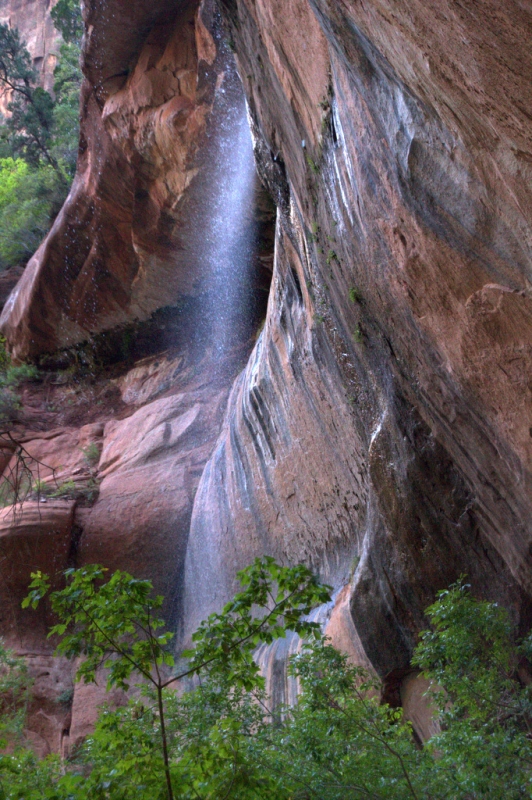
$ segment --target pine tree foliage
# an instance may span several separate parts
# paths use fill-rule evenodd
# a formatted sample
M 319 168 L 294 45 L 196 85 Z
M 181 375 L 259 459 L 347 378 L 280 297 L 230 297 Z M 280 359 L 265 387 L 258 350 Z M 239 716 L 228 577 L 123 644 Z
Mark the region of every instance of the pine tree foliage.
M 16 29 L 0 23 L 0 94 L 7 105 L 7 113 L 0 123 L 0 270 L 28 260 L 46 234 L 65 200 L 76 168 L 79 134 L 79 98 L 82 76 L 79 64 L 82 23 L 79 5 L 69 0 L 59 0 L 51 13 L 64 38 L 54 76 L 55 81 L 53 95 L 41 87 L 29 53 Z

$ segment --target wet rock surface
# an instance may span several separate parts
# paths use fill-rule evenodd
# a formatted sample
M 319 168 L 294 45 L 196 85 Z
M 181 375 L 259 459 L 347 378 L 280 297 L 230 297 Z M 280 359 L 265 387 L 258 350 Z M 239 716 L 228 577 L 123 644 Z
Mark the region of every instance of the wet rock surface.
M 196 21 L 197 1 L 178 4 L 132 4 L 124 24 L 120 3 L 107 3 L 104 10 L 87 8 L 87 24 L 91 32 L 85 39 L 84 69 L 88 79 L 83 88 L 81 106 L 81 139 L 77 174 L 69 196 L 48 237 L 27 266 L 23 278 L 4 309 L 2 326 L 12 342 L 13 354 L 22 358 L 70 346 L 96 333 L 136 319 L 147 319 L 155 309 L 175 303 L 180 295 L 192 293 L 197 274 L 180 252 L 185 222 L 177 212 L 195 175 L 193 161 L 204 130 L 220 65 L 213 62 L 208 33 L 201 21 Z
M 118 377 L 98 376 L 92 378 L 94 396 L 105 396 L 110 382 L 129 403 L 123 401 L 117 418 L 114 406 L 100 406 L 98 421 L 83 423 L 85 418 L 91 419 L 93 411 L 80 399 L 77 409 L 79 425 L 57 426 L 64 413 L 57 399 L 50 403 L 49 388 L 73 397 L 72 375 L 58 385 L 44 381 L 26 387 L 24 412 L 11 435 L 25 448 L 25 457 L 33 475 L 33 488 L 26 486 L 22 503 L 0 509 L 0 631 L 6 645 L 27 658 L 29 669 L 36 682 L 28 718 L 27 739 L 38 753 L 67 752 L 92 728 L 99 705 L 106 701 L 117 704 L 125 700 L 122 692 L 105 698 L 105 680 L 97 688 L 73 683 L 75 665 L 53 656 L 55 643 L 45 637 L 54 620 L 46 603 L 36 611 L 20 608 L 33 571 L 40 570 L 52 576 L 54 587 L 60 588 L 64 569 L 89 563 L 102 563 L 111 570 L 119 568 L 153 581 L 157 591 L 166 597 L 165 616 L 170 622 L 177 619 L 186 545 L 196 488 L 223 420 L 229 387 L 221 381 L 213 385 L 211 364 L 188 364 L 184 355 L 146 358 Z M 41 417 L 41 430 L 24 429 L 24 413 L 34 422 L 39 407 L 48 409 Z M 2 448 L 4 479 L 16 469 L 16 458 Z M 173 384 L 168 388 L 169 368 Z
M 359 639 L 361 661 L 368 659 L 382 677 L 406 667 L 427 606 L 436 591 L 466 572 L 478 593 L 508 605 L 517 623 L 527 627 L 530 617 L 530 344 L 531 340 L 529 172 L 530 139 L 528 77 L 532 68 L 523 35 L 532 21 L 519 3 L 503 9 L 489 1 L 469 11 L 453 2 L 442 4 L 290 2 L 224 1 L 258 140 L 260 170 L 280 203 L 275 271 L 267 324 L 246 371 L 234 388 L 227 423 L 198 489 L 187 557 L 188 614 L 193 618 L 197 583 L 210 588 L 198 616 L 231 592 L 233 571 L 263 549 L 290 560 L 306 558 L 337 586 L 349 583 L 351 615 Z
M 5 526 L 6 558 L 25 542 L 60 530 L 57 563 L 74 556 L 77 564 L 95 560 L 152 578 L 169 599 L 169 610 L 184 639 L 206 613 L 219 608 L 235 588 L 235 571 L 261 553 L 312 564 L 338 592 L 328 629 L 334 641 L 385 679 L 385 691 L 407 707 L 422 737 L 431 726 L 408 662 L 433 594 L 465 572 L 477 594 L 508 606 L 519 630 L 531 627 L 531 421 L 530 162 L 530 14 L 521 3 L 393 2 L 386 0 L 223 0 L 222 7 L 247 98 L 259 172 L 278 209 L 273 274 L 264 329 L 237 380 L 212 386 L 212 369 L 194 373 L 185 347 L 150 354 L 92 390 L 103 405 L 73 403 L 82 414 L 76 425 L 63 410 L 64 446 L 72 452 L 84 429 L 99 443 L 97 500 L 52 505 L 44 528 L 29 505 L 25 524 Z M 221 66 L 210 27 L 211 5 L 179 4 L 137 1 L 124 12 L 120 3 L 88 4 L 82 144 L 78 177 L 52 233 L 31 262 L 4 311 L 1 324 L 15 354 L 34 357 L 84 340 L 91 334 L 149 317 L 154 310 L 198 293 L 199 268 L 185 259 L 187 199 L 201 182 L 194 173 L 197 144 L 206 129 Z M 281 649 L 262 658 L 274 692 L 287 697 Z M 34 413 L 31 438 L 51 458 L 56 437 L 39 437 Z M 53 515 L 74 507 L 70 529 Z M 22 591 L 23 575 L 12 574 L 14 596 Z M 70 471 L 80 468 L 79 456 L 63 458 Z M 27 625 L 14 612 L 16 636 Z M 33 623 L 35 642 L 42 635 L 43 621 Z M 71 724 L 85 731 L 90 716 Z M 271 268 L 265 245 L 262 267 Z M 109 35 L 109 19 L 121 20 Z

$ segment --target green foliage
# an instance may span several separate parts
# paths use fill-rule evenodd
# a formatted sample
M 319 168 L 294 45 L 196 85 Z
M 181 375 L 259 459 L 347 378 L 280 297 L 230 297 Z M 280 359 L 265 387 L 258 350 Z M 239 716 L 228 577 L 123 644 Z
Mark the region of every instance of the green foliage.
M 306 154 L 305 157 L 306 162 L 310 169 L 312 173 L 316 175 L 319 174 L 320 169 L 319 166 L 312 158 L 309 154 Z
M 358 323 L 352 335 L 353 341 L 358 344 L 363 342 L 363 334 L 361 328 L 359 324 Z
M 349 296 L 349 300 L 353 303 L 361 303 L 362 301 L 362 296 L 359 290 L 355 287 L 351 287 L 348 294 Z
M 21 739 L 28 704 L 30 699 L 32 682 L 28 675 L 27 668 L 24 659 L 16 656 L 12 650 L 6 648 L 0 639 L 0 709 L 1 713 L 0 730 L 0 747 L 4 746 L 5 741 L 17 741 Z
M 20 396 L 15 392 L 9 389 L 0 388 L 0 424 L 3 424 L 11 422 L 15 420 L 21 408 Z
M 78 778 L 70 775 L 64 776 L 64 769 L 58 756 L 52 756 L 40 761 L 31 750 L 24 748 L 23 730 L 31 697 L 32 681 L 29 676 L 25 660 L 6 648 L 0 639 L 0 800 L 67 800 L 69 796 L 69 788 L 78 783 Z M 60 794 L 56 791 L 61 780 Z M 8 744 L 9 750 L 4 749 Z
M 109 669 L 108 687 L 116 686 L 128 690 L 128 682 L 133 671 L 151 679 L 152 659 L 155 668 L 163 663 L 173 664 L 173 659 L 166 647 L 171 637 L 170 633 L 157 633 L 165 624 L 156 615 L 162 604 L 162 597 L 150 598 L 151 584 L 147 581 L 136 580 L 127 574 L 117 571 L 107 583 L 102 582 L 106 570 L 98 565 L 89 565 L 79 570 L 66 571 L 67 586 L 64 590 L 52 593 L 50 600 L 52 610 L 61 621 L 50 629 L 49 636 L 58 635 L 62 637 L 56 653 L 71 658 L 84 657 L 76 678 L 94 682 L 97 670 L 102 664 Z M 30 585 L 30 592 L 22 606 L 35 606 L 49 591 L 48 577 L 36 572 Z M 149 637 L 138 637 L 142 630 L 149 632 Z
M 53 113 L 52 150 L 54 155 L 69 180 L 73 178 L 76 166 L 79 137 L 79 104 L 80 88 L 83 77 L 80 66 L 80 51 L 79 44 L 74 41 L 63 43 L 60 49 L 60 57 L 54 72 L 54 84 L 55 102 Z M 53 12 L 59 7 L 59 3 L 53 8 Z
M 8 107 L 9 114 L 5 122 L 3 135 L 8 142 L 13 156 L 21 156 L 30 165 L 37 168 L 42 162 L 58 170 L 58 166 L 49 150 L 53 115 L 53 100 L 48 92 L 37 85 L 37 77 L 33 68 L 30 55 L 20 38 L 18 31 L 10 28 L 8 24 L 0 24 L 0 85 L 12 94 Z
M 515 677 L 520 658 L 531 656 L 531 636 L 515 646 L 512 627 L 507 611 L 493 603 L 479 602 L 473 598 L 463 580 L 439 593 L 437 602 L 426 611 L 433 628 L 423 634 L 413 660 L 433 682 L 432 701 L 437 709 L 441 725 L 441 733 L 431 739 L 429 750 L 436 755 L 442 784 L 452 796 L 469 797 L 518 798 L 531 796 L 532 764 L 531 736 L 532 732 L 532 688 L 522 685 Z
M 81 39 L 83 32 L 83 23 L 80 5 L 78 0 L 58 0 L 51 12 L 52 19 L 56 28 L 61 34 L 66 43 L 80 45 Z
M 338 257 L 335 251 L 329 248 L 328 252 L 326 262 L 329 266 L 334 260 L 338 261 Z
M 11 363 L 11 359 L 6 346 L 7 342 L 5 337 L 0 334 L 0 372 L 5 372 Z
M 96 442 L 91 442 L 86 448 L 82 448 L 82 452 L 86 461 L 89 466 L 93 466 L 99 461 L 100 455 L 100 449 Z
M 47 496 L 51 494 L 53 490 L 53 486 L 48 482 L 42 479 L 36 479 L 34 481 L 32 487 L 32 493 L 38 496 Z
M 281 567 L 271 558 L 256 559 L 251 566 L 238 574 L 243 589 L 225 606 L 220 614 L 212 614 L 200 626 L 192 638 L 195 644 L 194 649 L 183 654 L 191 658 L 191 670 L 197 673 L 202 669 L 207 669 L 210 675 L 222 673 L 234 684 L 245 689 L 253 687 L 258 679 L 259 669 L 253 658 L 254 649 L 260 644 L 270 644 L 276 639 L 285 637 L 287 629 L 305 637 L 320 637 L 319 624 L 304 619 L 314 607 L 330 600 L 330 587 L 321 585 L 304 565 L 292 567 Z
M 8 105 L 9 115 L 5 123 L 6 133 L 13 156 L 23 158 L 29 165 L 35 169 L 42 165 L 49 165 L 60 174 L 60 169 L 51 151 L 51 144 L 54 102 L 50 94 L 40 86 L 26 87 L 22 90 L 13 92 L 13 98 Z
M 38 369 L 32 365 L 23 364 L 21 365 L 12 365 L 10 357 L 6 349 L 6 343 L 3 337 L 0 341 L 0 423 L 14 420 L 21 407 L 20 398 L 15 390 L 24 382 L 35 379 L 38 375 Z
M 71 687 L 60 693 L 56 700 L 58 704 L 66 706 L 71 706 L 73 701 L 74 693 L 74 689 Z
M 66 40 L 62 47 L 55 72 L 54 97 L 40 86 L 30 56 L 17 31 L 6 24 L 0 24 L 0 89 L 9 92 L 8 114 L 0 127 L 0 163 L 0 270 L 28 260 L 40 243 L 65 200 L 76 167 L 79 133 L 79 94 L 82 76 L 79 64 L 79 48 L 80 14 L 79 6 L 71 0 L 59 0 L 52 12 L 64 28 Z
M 25 382 L 35 380 L 40 373 L 35 365 L 27 364 L 21 364 L 19 365 L 10 365 L 4 372 L 0 372 L 0 387 L 16 388 Z
M 74 794 L 75 789 L 80 786 L 81 777 L 68 775 L 64 776 L 64 769 L 58 756 L 50 756 L 40 761 L 32 750 L 18 748 L 11 754 L 0 754 L 0 800 L 77 800 L 83 798 L 82 794 Z
M 411 726 L 404 721 L 401 710 L 379 703 L 379 684 L 364 670 L 351 666 L 346 658 L 323 639 L 318 645 L 307 647 L 292 660 L 292 673 L 300 679 L 302 692 L 299 704 L 289 711 L 283 725 L 274 734 L 273 747 L 268 754 L 276 773 L 284 775 L 284 797 L 326 798 L 330 800 L 342 800 L 347 796 L 355 798 L 370 797 L 402 799 L 428 796 L 425 792 L 424 762 L 427 754 L 414 748 Z
M 77 495 L 78 489 L 77 485 L 73 479 L 69 479 L 59 485 L 56 489 L 51 492 L 50 496 L 56 498 L 62 498 L 73 497 Z
M 31 57 L 21 41 L 18 29 L 12 29 L 6 24 L 0 24 L 0 82 L 7 89 L 13 91 L 28 91 L 35 79 L 35 73 L 31 61 Z
M 49 227 L 52 208 L 57 192 L 57 178 L 55 172 L 49 167 L 44 166 L 33 171 L 25 160 L 20 159 L 7 158 L 0 160 L 0 270 L 21 262 L 27 261 L 36 249 Z
M 104 569 L 95 565 L 67 572 L 66 588 L 49 596 L 59 621 L 51 631 L 61 638 L 59 652 L 72 658 L 84 657 L 79 674 L 92 681 L 101 662 L 108 664 L 109 685 L 128 686 L 134 672 L 143 676 L 143 683 L 126 707 L 102 710 L 94 732 L 62 775 L 53 759 L 39 762 L 26 751 L 0 758 L 0 796 L 7 800 L 43 798 L 68 800 L 162 800 L 173 797 L 183 800 L 363 800 L 495 800 L 531 797 L 530 690 L 515 678 L 518 660 L 531 655 L 531 637 L 516 645 L 507 612 L 494 604 L 476 601 L 462 582 L 441 593 L 427 613 L 433 627 L 422 635 L 413 660 L 433 684 L 432 696 L 441 731 L 420 749 L 401 711 L 380 702 L 378 681 L 333 648 L 307 616 L 314 605 L 328 601 L 329 594 L 304 567 L 282 568 L 270 559 L 260 559 L 240 574 L 242 589 L 220 614 L 212 614 L 194 634 L 194 646 L 179 676 L 199 675 L 199 684 L 187 692 L 177 692 L 162 671 L 174 663 L 168 649 L 170 638 L 159 616 L 162 599 L 151 595 L 151 585 L 120 572 L 104 583 Z M 289 629 L 298 632 L 306 642 L 289 667 L 301 688 L 296 706 L 272 710 L 253 656 L 254 647 L 285 635 Z M 36 573 L 25 605 L 37 605 L 49 592 L 49 579 Z
M 243 588 L 219 614 L 212 614 L 193 636 L 194 648 L 182 655 L 189 658 L 189 665 L 179 675 L 165 679 L 164 669 L 174 667 L 174 658 L 168 647 L 173 634 L 164 630 L 164 622 L 159 616 L 163 597 L 153 597 L 151 582 L 138 580 L 124 572 L 116 571 L 108 582 L 102 582 L 106 571 L 98 565 L 90 565 L 78 570 L 66 570 L 66 588 L 50 594 L 51 609 L 60 621 L 49 632 L 61 638 L 56 652 L 68 658 L 82 658 L 76 677 L 94 683 L 99 667 L 108 669 L 107 685 L 129 690 L 132 675 L 140 676 L 151 710 L 146 728 L 131 727 L 126 712 L 109 712 L 95 734 L 90 755 L 95 782 L 88 797 L 127 797 L 131 787 L 135 797 L 173 797 L 174 776 L 178 773 L 180 787 L 190 784 L 192 794 L 179 793 L 181 797 L 198 797 L 198 786 L 220 782 L 212 764 L 225 762 L 230 776 L 235 774 L 234 748 L 225 739 L 241 738 L 241 717 L 221 723 L 217 714 L 215 726 L 210 728 L 207 745 L 204 740 L 205 724 L 200 725 L 202 740 L 214 759 L 197 764 L 196 755 L 191 758 L 186 739 L 180 738 L 185 749 L 176 765 L 170 756 L 175 730 L 167 721 L 168 686 L 179 678 L 203 674 L 209 682 L 212 702 L 219 705 L 225 695 L 231 707 L 238 706 L 238 714 L 251 703 L 246 693 L 261 691 L 263 682 L 253 656 L 256 646 L 285 636 L 288 629 L 307 637 L 319 636 L 319 625 L 304 619 L 314 606 L 329 599 L 329 593 L 304 566 L 280 567 L 272 558 L 262 558 L 238 574 Z M 23 607 L 35 607 L 49 594 L 50 583 L 46 575 L 34 573 Z M 109 765 L 105 755 L 111 752 L 113 756 L 113 774 L 117 776 L 117 794 L 110 794 Z M 99 779 L 98 754 L 107 764 L 104 781 Z M 109 740 L 109 731 L 115 731 L 115 746 Z M 147 773 L 140 770 L 143 762 L 147 764 Z M 117 764 L 117 749 L 123 754 Z M 148 794 L 139 794 L 148 786 Z M 195 716 L 204 714 L 201 707 Z M 160 746 L 154 746 L 154 735 Z M 103 756 L 100 745 L 104 739 Z

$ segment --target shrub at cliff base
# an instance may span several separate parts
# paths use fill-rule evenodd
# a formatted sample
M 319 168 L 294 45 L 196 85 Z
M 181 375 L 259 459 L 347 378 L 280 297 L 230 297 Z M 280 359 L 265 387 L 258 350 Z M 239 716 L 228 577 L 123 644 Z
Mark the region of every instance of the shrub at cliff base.
M 530 638 L 516 645 L 507 612 L 496 605 L 474 599 L 462 581 L 442 593 L 427 612 L 431 628 L 422 635 L 413 661 L 433 682 L 432 700 L 441 731 L 421 748 L 415 743 L 411 727 L 399 710 L 379 702 L 378 685 L 365 671 L 350 665 L 327 641 L 307 616 L 313 606 L 327 601 L 329 594 L 304 567 L 282 568 L 270 559 L 260 559 L 240 574 L 242 589 L 220 614 L 211 615 L 195 633 L 193 649 L 175 661 L 170 649 L 171 637 L 159 616 L 163 598 L 153 597 L 150 584 L 118 571 L 106 583 L 102 567 L 92 566 L 66 572 L 66 589 L 50 594 L 47 576 L 34 575 L 26 605 L 37 606 L 46 595 L 59 621 L 50 633 L 61 638 L 57 653 L 82 660 L 77 676 L 92 682 L 102 662 L 108 669 L 108 685 L 128 688 L 133 678 L 139 682 L 134 698 L 124 708 L 102 710 L 94 733 L 65 765 L 55 757 L 39 761 L 10 730 L 5 733 L 15 751 L 0 757 L 0 799 L 5 800 L 173 800 L 261 799 L 266 800 L 425 799 L 530 798 L 532 757 L 530 690 L 516 678 L 516 666 L 530 655 Z M 301 692 L 295 707 L 272 709 L 252 653 L 257 646 L 283 636 L 289 629 L 298 632 L 307 643 L 291 662 L 291 673 L 299 679 Z M 2 650 L 4 727 L 15 717 L 20 738 L 21 712 L 28 689 L 20 661 Z M 171 680 L 175 675 L 194 680 L 193 688 L 178 694 Z
M 36 250 L 49 228 L 53 202 L 56 191 L 56 179 L 54 171 L 49 167 L 42 167 L 33 171 L 24 160 L 9 158 L 0 159 L 0 271 L 16 264 L 26 262 Z

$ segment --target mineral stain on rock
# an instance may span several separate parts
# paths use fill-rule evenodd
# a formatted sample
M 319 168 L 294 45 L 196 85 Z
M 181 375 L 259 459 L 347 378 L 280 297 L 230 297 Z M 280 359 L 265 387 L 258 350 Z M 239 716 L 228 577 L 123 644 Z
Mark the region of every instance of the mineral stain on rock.
M 531 14 L 522 3 L 383 0 L 231 0 L 171 3 L 159 0 L 99 4 L 87 0 L 81 145 L 77 177 L 61 214 L 7 301 L 0 324 L 15 357 L 36 359 L 105 339 L 114 355 L 96 379 L 97 391 L 109 391 L 98 418 L 84 407 L 79 426 L 50 417 L 39 434 L 25 425 L 37 449 L 56 424 L 55 439 L 64 443 L 64 464 L 76 469 L 70 454 L 86 425 L 98 425 L 98 496 L 92 505 L 57 501 L 37 520 L 31 505 L 15 526 L 3 511 L 1 536 L 15 599 L 24 590 L 10 553 L 37 539 L 27 564 L 63 563 L 75 529 L 77 564 L 96 560 L 149 577 L 168 597 L 173 621 L 183 637 L 232 594 L 236 570 L 261 553 L 311 564 L 337 591 L 336 608 L 327 610 L 331 635 L 357 661 L 372 668 L 416 714 L 418 686 L 407 672 L 412 649 L 434 593 L 465 572 L 478 594 L 508 607 L 517 626 L 528 628 L 531 614 L 532 297 L 531 292 Z M 212 145 L 221 122 L 215 102 L 228 78 L 229 50 L 233 50 L 245 97 L 257 169 L 241 225 L 253 234 L 253 252 L 246 251 L 248 300 L 242 304 L 223 375 L 215 368 L 217 337 L 204 300 L 212 289 L 198 243 L 208 239 L 209 174 Z M 45 652 L 41 621 L 25 622 L 7 602 L 1 631 L 23 650 L 26 635 Z M 285 694 L 274 653 L 264 669 Z M 134 341 L 126 360 L 119 355 L 125 329 Z M 228 240 L 239 241 L 237 222 L 227 213 Z M 223 268 L 228 280 L 238 247 Z M 57 547 L 49 551 L 51 529 L 57 532 Z

